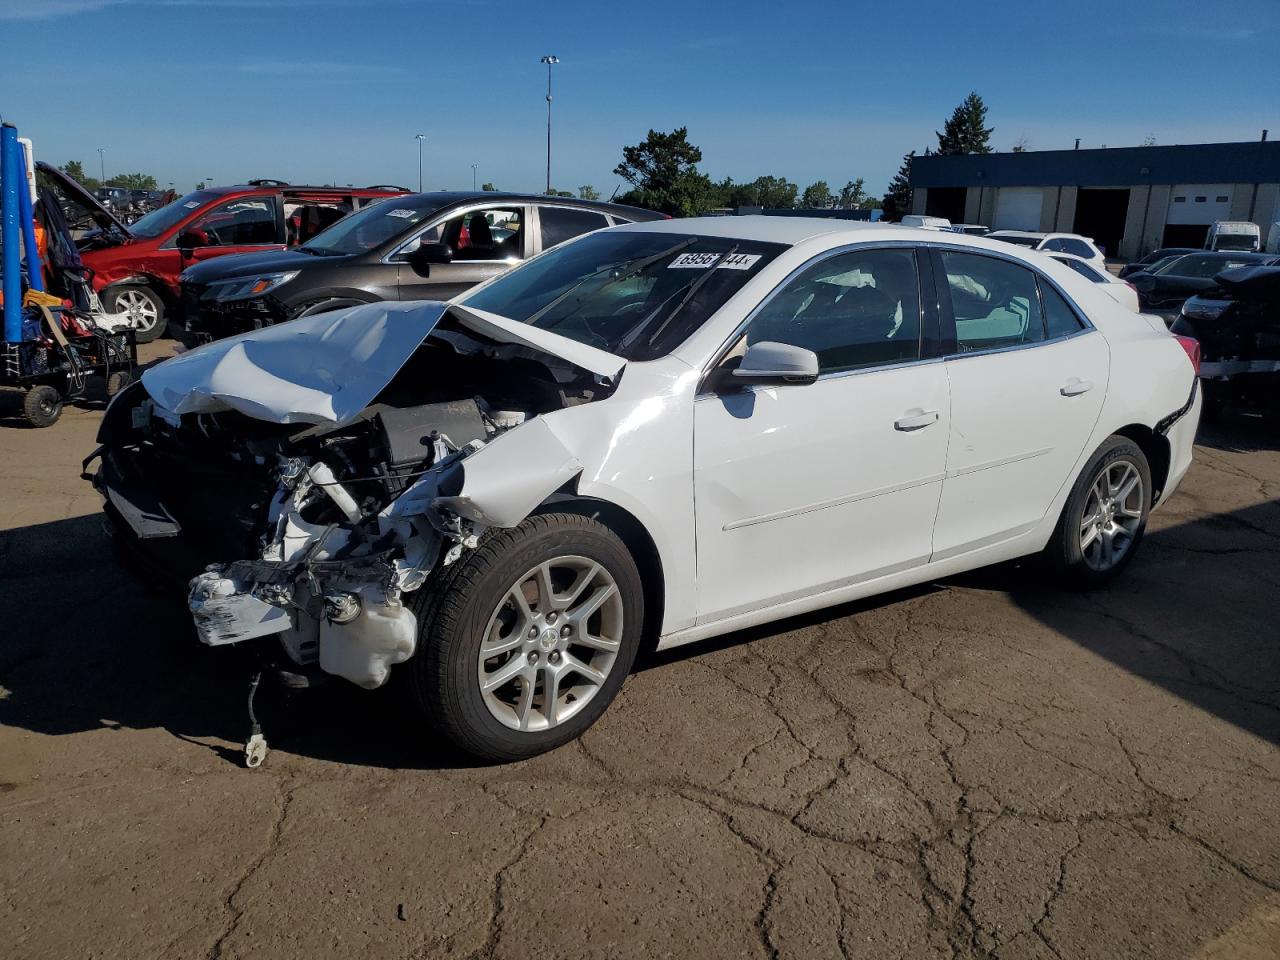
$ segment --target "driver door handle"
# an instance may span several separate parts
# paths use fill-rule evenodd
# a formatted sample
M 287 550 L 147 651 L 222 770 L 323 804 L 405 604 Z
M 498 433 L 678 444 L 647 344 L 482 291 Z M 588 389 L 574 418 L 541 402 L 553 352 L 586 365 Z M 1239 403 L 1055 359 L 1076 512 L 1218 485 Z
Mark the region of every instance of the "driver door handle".
M 1065 397 L 1076 396 L 1087 392 L 1093 388 L 1093 382 L 1087 379 L 1071 378 L 1060 389 L 1060 394 Z
M 936 422 L 939 417 L 937 410 L 926 411 L 918 409 L 910 411 L 905 415 L 894 422 L 895 429 L 901 431 L 912 431 L 924 428 Z

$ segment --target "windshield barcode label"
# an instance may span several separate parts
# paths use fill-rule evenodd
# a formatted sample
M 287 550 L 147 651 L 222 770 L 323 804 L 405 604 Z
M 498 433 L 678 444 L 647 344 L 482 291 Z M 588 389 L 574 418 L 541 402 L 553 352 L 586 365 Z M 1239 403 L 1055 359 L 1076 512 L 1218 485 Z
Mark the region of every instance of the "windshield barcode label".
M 721 257 L 723 253 L 708 252 L 706 253 L 684 253 L 679 255 L 668 265 L 669 269 L 708 269 Z M 760 259 L 760 255 L 750 254 L 734 254 L 725 258 L 719 265 L 718 269 L 748 270 Z

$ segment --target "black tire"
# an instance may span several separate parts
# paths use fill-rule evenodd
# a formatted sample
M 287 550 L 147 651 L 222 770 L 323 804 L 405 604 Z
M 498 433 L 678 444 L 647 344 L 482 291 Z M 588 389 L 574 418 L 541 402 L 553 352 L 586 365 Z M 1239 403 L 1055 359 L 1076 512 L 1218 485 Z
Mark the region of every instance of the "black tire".
M 476 549 L 464 553 L 434 584 L 424 588 L 414 604 L 419 621 L 419 646 L 410 664 L 412 702 L 428 721 L 461 750 L 487 761 L 502 762 L 527 758 L 551 750 L 578 737 L 599 718 L 620 689 L 635 659 L 642 635 L 643 597 L 640 575 L 628 548 L 612 530 L 595 520 L 572 514 L 548 514 L 528 518 L 516 528 L 491 531 Z M 615 660 L 595 694 L 569 719 L 541 731 L 520 731 L 504 725 L 488 710 L 476 675 L 483 632 L 506 592 L 524 573 L 546 560 L 566 556 L 583 557 L 602 565 L 617 585 L 623 610 L 622 638 Z
M 133 382 L 133 377 L 131 373 L 127 371 L 116 371 L 109 376 L 106 381 L 105 388 L 106 394 L 109 398 L 113 397 Z
M 48 385 L 39 385 L 28 390 L 23 399 L 23 416 L 31 426 L 40 428 L 52 426 L 60 417 L 63 405 L 62 395 L 53 387 Z
M 138 284 L 130 284 L 107 289 L 102 293 L 101 298 L 105 310 L 109 313 L 123 312 L 133 307 L 139 307 L 149 315 L 154 311 L 154 319 L 145 327 L 139 327 L 135 332 L 135 341 L 140 344 L 152 342 L 164 334 L 168 323 L 164 301 L 160 294 L 152 287 Z
M 1090 459 L 1077 479 L 1065 504 L 1058 524 L 1043 556 L 1052 574 L 1073 586 L 1086 589 L 1101 586 L 1115 577 L 1131 562 L 1141 543 L 1149 516 L 1152 490 L 1150 468 L 1146 457 L 1138 445 L 1126 437 L 1113 435 L 1102 444 Z M 1086 557 L 1081 541 L 1086 508 L 1090 503 L 1094 487 L 1104 472 L 1126 462 L 1134 467 L 1141 480 L 1140 515 L 1133 533 L 1124 535 L 1127 543 L 1117 559 L 1101 570 Z

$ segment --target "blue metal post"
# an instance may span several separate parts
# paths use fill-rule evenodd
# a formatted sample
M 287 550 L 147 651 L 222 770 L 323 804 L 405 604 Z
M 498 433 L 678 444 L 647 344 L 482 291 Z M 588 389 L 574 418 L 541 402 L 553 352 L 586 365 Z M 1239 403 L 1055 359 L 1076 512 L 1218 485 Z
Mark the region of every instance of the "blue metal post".
M 26 262 L 27 281 L 30 287 L 38 291 L 44 291 L 42 264 L 36 240 L 32 198 L 27 175 L 26 152 L 20 143 L 15 148 L 20 173 L 19 206 L 20 225 Z
M 3 244 L 2 283 L 3 296 L 4 340 L 11 342 L 21 341 L 22 295 L 20 267 L 19 190 L 26 186 L 19 174 L 17 132 L 15 127 L 7 123 L 0 127 L 0 240 Z

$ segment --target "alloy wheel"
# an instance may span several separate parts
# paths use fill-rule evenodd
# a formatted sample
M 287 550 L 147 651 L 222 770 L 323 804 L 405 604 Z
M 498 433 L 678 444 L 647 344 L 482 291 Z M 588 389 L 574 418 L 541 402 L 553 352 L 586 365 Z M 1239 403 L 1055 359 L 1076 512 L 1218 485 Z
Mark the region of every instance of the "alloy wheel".
M 623 636 L 623 602 L 615 579 L 601 563 L 581 556 L 565 556 L 548 560 L 529 570 L 506 590 L 486 625 L 478 654 L 477 677 L 483 699 L 491 715 L 505 726 L 522 731 L 550 730 L 573 717 L 600 691 L 616 660 Z
M 126 312 L 131 319 L 137 322 L 136 332 L 141 333 L 149 331 L 155 327 L 158 319 L 158 313 L 155 303 L 147 293 L 136 289 L 126 289 L 116 294 L 115 303 L 117 312 Z
M 1117 565 L 1134 543 L 1142 522 L 1145 503 L 1145 494 L 1140 471 L 1134 463 L 1126 459 L 1118 459 L 1104 465 L 1095 478 L 1085 504 L 1079 532 L 1081 553 L 1086 564 L 1095 571 L 1104 572 Z

